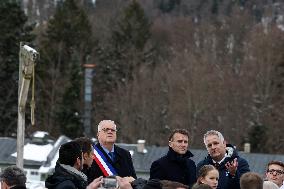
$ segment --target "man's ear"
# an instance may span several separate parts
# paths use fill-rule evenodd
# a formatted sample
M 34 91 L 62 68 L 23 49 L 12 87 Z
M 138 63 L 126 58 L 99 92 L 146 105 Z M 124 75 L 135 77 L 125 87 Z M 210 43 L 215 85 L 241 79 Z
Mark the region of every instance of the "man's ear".
M 172 147 L 172 141 L 169 141 L 169 147 Z
M 83 153 L 83 159 L 86 160 L 88 156 L 88 153 Z
M 74 166 L 74 167 L 78 169 L 80 166 L 82 160 L 79 159 L 79 156 L 76 160 L 76 162 Z

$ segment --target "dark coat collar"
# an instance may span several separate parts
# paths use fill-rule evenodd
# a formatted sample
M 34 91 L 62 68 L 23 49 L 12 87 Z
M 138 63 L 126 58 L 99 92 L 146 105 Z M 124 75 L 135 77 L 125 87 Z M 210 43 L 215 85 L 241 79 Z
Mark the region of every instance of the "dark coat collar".
M 63 187 L 65 184 L 65 182 L 70 181 L 74 184 L 75 187 L 79 189 L 83 189 L 87 187 L 87 181 L 84 180 L 81 176 L 74 174 L 73 174 L 65 169 L 57 162 L 54 174 L 48 177 L 45 182 L 47 188 L 54 188 L 58 186 L 59 185 Z
M 194 156 L 188 149 L 187 152 L 184 154 L 179 154 L 176 152 L 170 147 L 169 146 L 169 150 L 167 154 L 167 155 L 171 160 L 175 160 L 179 161 L 181 160 L 190 158 Z
M 14 186 L 9 189 L 27 189 L 26 186 Z
M 221 167 L 225 167 L 225 163 L 229 162 L 227 161 L 232 161 L 234 159 L 239 157 L 238 153 L 237 152 L 237 151 L 233 145 L 229 144 L 227 144 L 226 147 L 226 155 L 224 156 L 228 156 L 224 159 L 220 165 Z M 205 159 L 208 163 L 213 164 L 213 160 L 209 154 L 208 155 Z

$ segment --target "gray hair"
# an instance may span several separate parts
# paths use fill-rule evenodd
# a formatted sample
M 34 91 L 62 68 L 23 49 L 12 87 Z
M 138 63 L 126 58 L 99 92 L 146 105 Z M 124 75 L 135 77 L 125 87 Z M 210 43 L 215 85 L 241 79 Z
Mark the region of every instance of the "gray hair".
M 203 138 L 205 146 L 207 145 L 206 142 L 206 138 L 210 135 L 214 135 L 219 136 L 217 137 L 221 140 L 222 144 L 224 142 L 224 138 L 222 134 L 218 131 L 214 130 L 210 130 L 208 131 L 204 134 L 204 138 Z
M 9 166 L 2 172 L 0 176 L 1 180 L 2 180 L 9 186 L 15 186 L 13 185 L 20 186 L 25 186 L 25 184 L 27 179 L 23 170 L 16 166 Z
M 107 123 L 113 125 L 114 127 L 114 129 L 116 129 L 116 125 L 114 121 L 110 120 L 104 120 L 100 121 L 100 123 L 98 125 L 98 132 L 101 131 L 103 125 Z

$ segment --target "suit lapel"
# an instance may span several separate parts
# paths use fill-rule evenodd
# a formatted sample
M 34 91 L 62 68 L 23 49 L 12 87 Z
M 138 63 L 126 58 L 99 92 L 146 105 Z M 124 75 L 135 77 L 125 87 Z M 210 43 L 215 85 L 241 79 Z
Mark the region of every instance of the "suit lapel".
M 116 168 L 114 163 L 116 160 L 116 153 L 115 148 L 114 146 L 114 151 L 115 155 L 114 162 L 112 161 L 108 155 L 104 150 L 98 142 L 96 145 L 101 151 L 104 155 L 109 163 L 113 166 L 115 167 L 113 168 Z

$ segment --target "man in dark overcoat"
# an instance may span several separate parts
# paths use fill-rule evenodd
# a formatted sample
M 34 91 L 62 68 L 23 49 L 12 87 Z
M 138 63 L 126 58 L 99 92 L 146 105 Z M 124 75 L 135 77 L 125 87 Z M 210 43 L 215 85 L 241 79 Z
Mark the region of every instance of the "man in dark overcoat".
M 61 145 L 59 151 L 59 157 L 55 169 L 54 173 L 47 178 L 45 182 L 45 187 L 48 189 L 98 189 L 102 182 L 102 177 L 95 178 L 88 186 L 87 180 L 87 176 L 81 171 L 84 163 L 83 154 L 81 147 L 79 143 L 74 141 L 71 141 Z
M 203 160 L 199 162 L 197 166 L 197 171 L 204 165 L 209 165 L 209 164 L 214 166 L 218 169 L 219 173 L 219 179 L 217 189 L 240 189 L 240 177 L 245 173 L 250 171 L 248 162 L 243 158 L 239 156 L 234 146 L 233 146 L 225 141 L 223 135 L 219 131 L 211 130 L 206 132 L 203 139 L 205 145 L 208 152 L 208 156 Z
M 111 176 L 130 177 L 137 178 L 136 175 L 133 164 L 130 152 L 124 149 L 119 147 L 115 144 L 117 137 L 117 130 L 116 125 L 114 121 L 108 120 L 104 120 L 99 123 L 97 136 L 98 138 L 98 143 L 94 147 L 94 160 L 91 166 L 87 172 L 88 180 L 89 184 L 94 179 L 101 176 L 108 177 L 106 176 Z
M 168 180 L 182 183 L 186 185 L 191 186 L 196 182 L 196 166 L 193 160 L 189 159 L 194 155 L 188 150 L 189 142 L 189 134 L 187 130 L 183 129 L 176 129 L 170 134 L 169 139 L 169 148 L 168 153 L 164 156 L 153 162 L 150 169 L 150 179 Z

